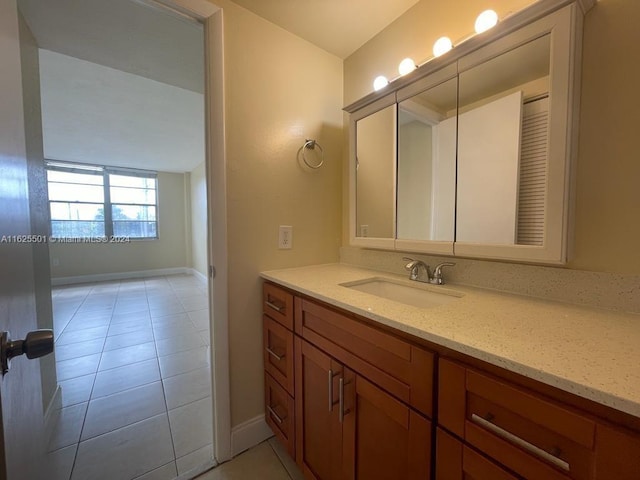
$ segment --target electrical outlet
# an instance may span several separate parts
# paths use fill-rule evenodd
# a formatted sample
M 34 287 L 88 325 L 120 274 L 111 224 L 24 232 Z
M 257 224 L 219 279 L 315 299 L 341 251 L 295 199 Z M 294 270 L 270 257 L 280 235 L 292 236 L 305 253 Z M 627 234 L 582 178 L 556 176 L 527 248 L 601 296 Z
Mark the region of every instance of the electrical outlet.
M 292 226 L 284 225 L 279 225 L 279 230 L 278 249 L 292 249 Z
M 369 226 L 367 224 L 364 224 L 360 225 L 360 236 L 363 237 L 368 237 L 368 230 Z

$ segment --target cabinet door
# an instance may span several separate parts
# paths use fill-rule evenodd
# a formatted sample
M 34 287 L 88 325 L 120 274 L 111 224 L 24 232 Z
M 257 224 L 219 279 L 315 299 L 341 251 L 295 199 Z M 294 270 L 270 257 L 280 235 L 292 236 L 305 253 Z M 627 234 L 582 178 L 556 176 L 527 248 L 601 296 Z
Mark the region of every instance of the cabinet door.
M 342 426 L 338 415 L 339 399 L 338 394 L 339 380 L 343 373 L 343 366 L 310 344 L 296 336 L 295 343 L 295 365 L 296 373 L 295 387 L 296 417 L 296 461 L 302 470 L 306 479 L 321 480 L 339 480 L 341 476 L 342 452 Z
M 345 390 L 343 406 L 344 410 L 344 471 L 349 474 L 348 478 L 363 480 L 427 480 L 430 476 L 431 448 L 431 423 L 426 419 L 376 386 L 360 376 L 353 375 L 349 370 L 345 370 L 344 378 Z

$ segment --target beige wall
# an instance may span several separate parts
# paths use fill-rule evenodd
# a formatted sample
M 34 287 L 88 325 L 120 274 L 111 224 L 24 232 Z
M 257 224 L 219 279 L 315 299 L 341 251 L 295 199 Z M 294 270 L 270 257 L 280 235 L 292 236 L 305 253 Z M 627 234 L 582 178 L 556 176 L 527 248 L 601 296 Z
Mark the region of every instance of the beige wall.
M 205 165 L 204 162 L 189 173 L 190 181 L 190 218 L 191 222 L 190 235 L 191 246 L 190 253 L 190 266 L 203 275 L 207 276 L 207 188 L 205 174 Z
M 419 64 L 432 57 L 433 44 L 440 36 L 448 36 L 455 43 L 473 33 L 475 20 L 479 12 L 492 7 L 502 19 L 509 13 L 517 11 L 530 4 L 534 0 L 504 0 L 488 2 L 484 0 L 421 0 L 381 32 L 365 44 L 344 61 L 344 104 L 348 104 L 373 91 L 372 82 L 377 75 L 384 75 L 390 79 L 398 76 L 397 68 L 402 59 L 409 57 Z
M 574 269 L 626 273 L 640 273 L 640 256 L 637 251 L 640 240 L 640 223 L 635 220 L 640 203 L 640 190 L 637 185 L 640 174 L 640 165 L 636 151 L 637 107 L 640 102 L 640 65 L 628 54 L 640 41 L 640 32 L 628 18 L 640 18 L 640 3 L 626 0 L 607 0 L 597 3 L 585 18 L 581 107 L 575 214 L 575 239 L 574 252 L 568 267 Z M 380 73 L 393 77 L 398 63 L 404 57 L 411 56 L 419 63 L 430 56 L 432 44 L 439 35 L 448 34 L 452 39 L 461 38 L 472 30 L 475 16 L 485 7 L 484 2 L 460 0 L 433 3 L 423 0 L 348 58 L 344 62 L 344 91 L 345 105 L 370 92 L 373 78 Z M 532 0 L 506 0 L 494 6 L 500 15 L 527 6 Z M 347 231 L 347 208 L 345 204 L 343 230 Z M 345 246 L 348 239 L 343 235 Z
M 159 240 L 133 240 L 129 243 L 115 244 L 50 244 L 50 256 L 52 260 L 58 259 L 60 265 L 51 267 L 52 278 L 138 271 L 189 266 L 189 259 L 187 255 L 187 244 L 188 210 L 186 206 L 185 174 L 158 172 L 158 186 Z
M 341 232 L 342 82 L 342 61 L 227 0 L 213 2 L 222 7 L 224 14 L 227 181 L 229 292 L 229 326 L 232 427 L 264 413 L 261 314 L 261 283 L 258 272 L 269 269 L 337 261 Z M 325 150 L 325 165 L 314 172 L 302 169 L 295 156 L 306 138 L 315 138 Z M 293 250 L 277 249 L 278 228 L 280 224 L 293 225 Z
M 640 19 L 640 2 L 625 0 L 605 0 L 597 3 L 585 18 L 580 135 L 577 172 L 577 191 L 575 225 L 575 255 L 569 266 L 576 269 L 640 274 L 640 223 L 637 218 L 640 207 L 640 160 L 638 154 L 638 106 L 640 102 L 640 64 L 637 60 L 637 50 L 640 43 L 640 31 L 631 19 Z

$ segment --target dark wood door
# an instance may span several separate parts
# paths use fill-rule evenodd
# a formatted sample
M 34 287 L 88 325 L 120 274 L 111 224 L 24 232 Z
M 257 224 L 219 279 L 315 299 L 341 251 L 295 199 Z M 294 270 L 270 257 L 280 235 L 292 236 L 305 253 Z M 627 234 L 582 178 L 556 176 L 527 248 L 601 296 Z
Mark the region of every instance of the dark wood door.
M 28 331 L 37 329 L 32 244 L 16 241 L 31 233 L 29 207 L 21 70 L 18 14 L 15 0 L 2 0 L 0 4 L 0 91 L 0 238 L 5 239 L 0 244 L 0 331 L 8 331 L 13 339 L 23 339 Z M 39 362 L 22 356 L 11 361 L 11 370 L 0 381 L 0 404 L 2 423 L 0 435 L 0 477 L 14 480 L 47 478 L 43 475 L 44 451 L 42 398 Z
M 344 470 L 351 472 L 349 478 L 360 480 L 426 480 L 430 478 L 431 462 L 431 422 L 367 380 L 346 370 L 345 374 L 344 449 Z
M 296 336 L 295 342 L 296 370 L 295 386 L 296 434 L 296 461 L 307 479 L 322 480 L 340 480 L 342 459 L 342 431 L 338 413 L 339 402 L 338 394 L 339 380 L 343 373 L 343 366 L 315 347 Z

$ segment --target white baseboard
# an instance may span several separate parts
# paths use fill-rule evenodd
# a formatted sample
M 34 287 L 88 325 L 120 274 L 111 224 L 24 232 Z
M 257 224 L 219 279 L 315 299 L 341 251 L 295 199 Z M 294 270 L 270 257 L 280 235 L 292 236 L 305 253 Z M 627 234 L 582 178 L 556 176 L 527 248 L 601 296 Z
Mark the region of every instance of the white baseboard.
M 232 428 L 231 435 L 232 451 L 232 455 L 235 456 L 252 447 L 255 446 L 273 436 L 273 433 L 270 428 L 266 423 L 264 413 Z
M 192 269 L 185 267 L 173 267 L 175 268 L 152 269 L 150 270 L 124 272 L 120 272 L 63 277 L 52 278 L 51 282 L 53 286 L 87 283 L 105 281 L 144 278 L 167 275 L 184 274 L 192 274 Z
M 45 438 L 49 439 L 52 433 L 56 423 L 56 421 L 62 407 L 62 389 L 60 385 L 57 385 L 56 389 L 44 413 L 44 420 Z
M 202 274 L 201 272 L 194 268 L 191 268 L 190 271 L 192 275 L 202 281 L 205 285 L 208 283 L 208 279 L 206 275 Z

